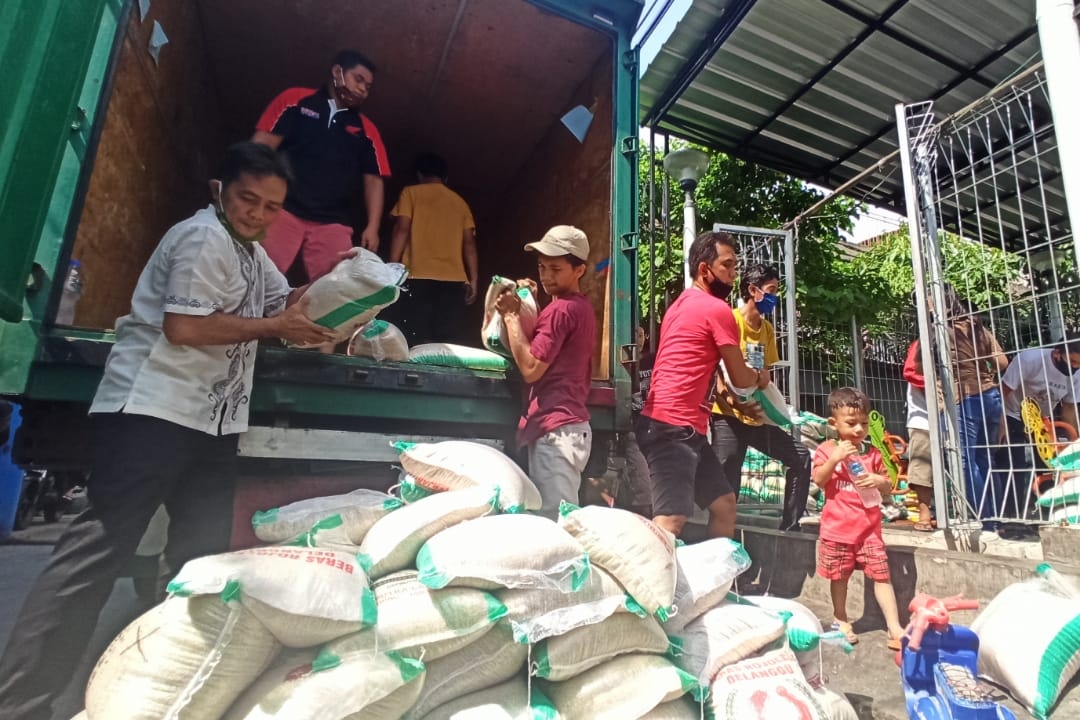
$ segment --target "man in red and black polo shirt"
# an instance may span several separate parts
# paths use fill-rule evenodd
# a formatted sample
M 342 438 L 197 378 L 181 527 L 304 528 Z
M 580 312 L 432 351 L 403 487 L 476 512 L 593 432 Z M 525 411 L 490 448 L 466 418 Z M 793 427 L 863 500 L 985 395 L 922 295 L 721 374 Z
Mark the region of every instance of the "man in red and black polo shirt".
M 295 178 L 282 211 L 261 242 L 269 257 L 282 272 L 287 271 L 300 252 L 309 281 L 326 274 L 337 263 L 340 253 L 352 248 L 351 198 L 363 186 L 368 221 L 360 236 L 362 246 L 374 252 L 379 247 L 379 229 L 384 203 L 383 177 L 391 175 L 386 151 L 375 125 L 356 109 L 367 98 L 374 81 L 375 65 L 361 53 L 347 50 L 337 53 L 330 69 L 330 82 L 320 89 L 290 88 L 278 95 L 260 116 L 253 139 L 288 154 Z

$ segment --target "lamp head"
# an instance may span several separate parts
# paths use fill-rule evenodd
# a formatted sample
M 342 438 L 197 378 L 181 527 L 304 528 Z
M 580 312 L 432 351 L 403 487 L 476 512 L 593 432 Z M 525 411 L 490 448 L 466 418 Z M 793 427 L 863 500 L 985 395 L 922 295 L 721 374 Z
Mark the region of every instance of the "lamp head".
M 686 192 L 693 192 L 700 179 L 709 167 L 709 157 L 706 153 L 694 148 L 683 148 L 669 153 L 664 157 L 663 164 L 665 170 L 679 185 Z

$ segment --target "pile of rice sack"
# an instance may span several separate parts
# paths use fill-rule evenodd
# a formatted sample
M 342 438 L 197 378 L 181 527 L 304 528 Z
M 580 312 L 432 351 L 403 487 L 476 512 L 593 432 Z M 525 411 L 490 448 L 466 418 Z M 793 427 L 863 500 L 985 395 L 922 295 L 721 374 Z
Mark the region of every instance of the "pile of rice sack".
M 835 641 L 807 609 L 790 600 L 739 598 L 730 588 L 751 561 L 740 544 L 723 538 L 686 546 L 646 518 L 617 508 L 563 504 L 557 522 L 531 513 L 541 505 L 536 487 L 507 457 L 483 444 L 458 442 L 397 445 L 410 488 L 399 496 L 368 490 L 301 501 L 255 514 L 252 524 L 265 546 L 191 560 L 169 585 L 170 597 L 124 629 L 97 662 L 86 692 L 88 720 L 259 720 L 506 719 L 626 720 L 635 718 L 748 720 L 849 718 L 847 701 L 823 689 L 818 644 Z

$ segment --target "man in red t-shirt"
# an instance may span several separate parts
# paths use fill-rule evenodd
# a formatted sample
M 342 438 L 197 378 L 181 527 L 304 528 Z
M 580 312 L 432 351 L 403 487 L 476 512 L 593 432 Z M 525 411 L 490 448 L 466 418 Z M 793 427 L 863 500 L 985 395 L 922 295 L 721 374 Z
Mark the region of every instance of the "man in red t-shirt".
M 732 485 L 708 444 L 707 433 L 714 379 L 718 365 L 722 360 L 732 382 L 745 396 L 754 389 L 768 386 L 768 371 L 749 368 L 741 351 L 738 327 L 726 298 L 730 295 L 737 270 L 735 239 L 728 233 L 705 232 L 695 238 L 688 253 L 692 283 L 667 310 L 664 317 L 648 395 L 636 426 L 635 435 L 649 465 L 654 522 L 678 536 L 695 504 L 709 511 L 709 537 L 733 537 L 737 502 Z
M 539 489 L 542 500 L 541 514 L 556 518 L 561 500 L 577 504 L 581 477 L 590 455 L 592 436 L 586 403 L 590 388 L 593 346 L 595 337 L 595 312 L 580 287 L 589 255 L 589 242 L 584 232 L 575 227 L 561 224 L 550 229 L 540 241 L 526 245 L 525 250 L 537 252 L 540 284 L 552 300 L 539 314 L 534 336 L 530 341 L 522 332 L 519 318 L 520 298 L 508 290 L 497 299 L 496 306 L 504 321 L 512 354 L 524 380 L 529 386 L 527 409 L 519 422 L 517 437 L 519 445 L 528 448 L 530 477 Z

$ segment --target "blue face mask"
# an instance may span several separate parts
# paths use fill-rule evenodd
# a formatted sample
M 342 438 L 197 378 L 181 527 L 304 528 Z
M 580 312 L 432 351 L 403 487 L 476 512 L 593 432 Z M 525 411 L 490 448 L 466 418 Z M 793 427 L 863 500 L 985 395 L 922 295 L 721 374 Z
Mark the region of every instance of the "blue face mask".
M 771 314 L 778 304 L 778 295 L 771 293 L 765 293 L 760 300 L 757 300 L 755 304 L 759 312 L 764 315 Z

